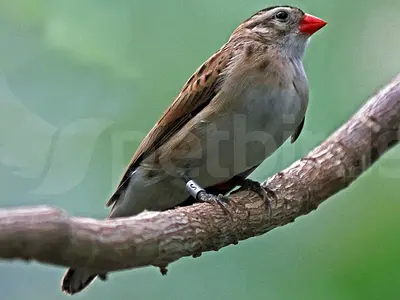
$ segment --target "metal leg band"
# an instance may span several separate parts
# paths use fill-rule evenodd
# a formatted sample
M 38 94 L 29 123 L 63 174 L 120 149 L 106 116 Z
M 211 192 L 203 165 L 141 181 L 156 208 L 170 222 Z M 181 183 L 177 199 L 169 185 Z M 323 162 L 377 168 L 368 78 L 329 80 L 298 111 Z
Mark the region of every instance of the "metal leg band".
M 186 184 L 186 188 L 190 195 L 194 197 L 195 199 L 199 199 L 197 197 L 200 192 L 205 192 L 205 190 L 198 184 L 193 180 L 189 180 Z

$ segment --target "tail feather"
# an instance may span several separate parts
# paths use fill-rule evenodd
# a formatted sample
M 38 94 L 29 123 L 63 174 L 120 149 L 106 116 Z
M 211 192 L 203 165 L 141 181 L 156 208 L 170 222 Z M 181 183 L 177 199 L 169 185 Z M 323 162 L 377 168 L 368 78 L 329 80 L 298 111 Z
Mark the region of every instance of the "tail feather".
M 108 278 L 106 273 L 98 274 L 94 271 L 82 268 L 69 268 L 66 272 L 62 280 L 61 286 L 61 290 L 67 294 L 72 295 L 77 293 L 81 291 L 91 284 L 93 280 L 97 277 L 104 281 Z M 132 204 L 132 202 L 128 199 L 125 199 L 125 193 L 122 189 L 117 192 L 112 197 L 106 206 L 113 205 L 110 213 L 108 219 L 124 217 L 135 215 L 139 213 L 145 209 L 137 206 L 132 208 L 124 202 L 128 200 L 128 204 Z
M 66 293 L 72 295 L 81 291 L 85 288 L 98 276 L 103 280 L 107 279 L 105 274 L 98 275 L 100 274 L 95 274 L 91 273 L 87 270 L 83 269 L 75 269 L 69 268 L 65 274 L 62 280 L 62 284 L 61 289 Z

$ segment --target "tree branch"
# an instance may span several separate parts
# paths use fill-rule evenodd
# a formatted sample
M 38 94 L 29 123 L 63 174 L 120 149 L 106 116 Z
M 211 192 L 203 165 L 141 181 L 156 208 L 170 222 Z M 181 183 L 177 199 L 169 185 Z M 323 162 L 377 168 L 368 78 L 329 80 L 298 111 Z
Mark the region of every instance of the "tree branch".
M 134 217 L 109 220 L 98 220 L 70 217 L 60 209 L 48 207 L 34 207 L 0 210 L 0 258 L 33 260 L 57 265 L 89 268 L 95 271 L 104 272 L 151 265 L 160 266 L 164 270 L 168 264 L 185 256 L 199 256 L 203 251 L 217 250 L 223 247 L 254 236 L 263 234 L 277 227 L 287 224 L 317 208 L 319 204 L 334 194 L 345 188 L 361 174 L 384 153 L 398 142 L 400 121 L 400 74 L 395 80 L 369 100 L 352 118 L 323 143 L 306 156 L 264 182 L 263 186 L 275 193 L 275 198 L 270 207 L 255 193 L 243 190 L 233 194 L 229 206 L 231 217 L 225 214 L 219 207 L 205 203 L 175 209 L 163 212 L 144 212 Z

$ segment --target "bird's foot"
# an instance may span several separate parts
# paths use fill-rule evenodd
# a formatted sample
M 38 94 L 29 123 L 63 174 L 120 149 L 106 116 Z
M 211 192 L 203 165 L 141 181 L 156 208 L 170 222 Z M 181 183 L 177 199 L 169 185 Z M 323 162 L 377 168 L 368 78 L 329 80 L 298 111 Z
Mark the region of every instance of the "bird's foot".
M 225 212 L 228 211 L 228 205 L 229 197 L 221 194 L 217 195 L 210 194 L 205 192 L 206 191 L 203 191 L 197 194 L 197 200 L 200 202 L 205 202 L 219 205 Z
M 275 192 L 265 187 L 262 187 L 260 183 L 256 181 L 247 178 L 243 178 L 240 183 L 240 187 L 243 189 L 249 190 L 254 192 L 258 194 L 264 201 L 268 208 L 269 212 L 270 213 L 271 213 L 271 209 L 272 203 L 276 198 Z
M 227 201 L 228 202 L 229 201 L 229 197 L 219 194 L 220 195 L 215 195 L 207 193 L 202 187 L 193 180 L 186 178 L 186 188 L 192 197 L 193 197 L 199 202 L 205 202 L 213 204 L 218 204 L 223 210 L 225 214 L 231 215 L 228 209 Z

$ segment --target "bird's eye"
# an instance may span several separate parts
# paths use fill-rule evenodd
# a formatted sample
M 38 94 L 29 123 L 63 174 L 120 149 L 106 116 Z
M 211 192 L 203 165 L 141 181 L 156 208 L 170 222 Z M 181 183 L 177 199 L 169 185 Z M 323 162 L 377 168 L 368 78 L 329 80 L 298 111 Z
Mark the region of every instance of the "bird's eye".
M 277 19 L 281 21 L 286 21 L 288 19 L 289 15 L 286 11 L 281 11 L 277 12 L 275 16 L 276 18 Z

